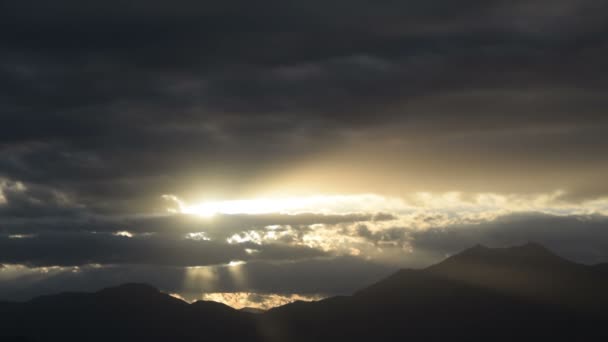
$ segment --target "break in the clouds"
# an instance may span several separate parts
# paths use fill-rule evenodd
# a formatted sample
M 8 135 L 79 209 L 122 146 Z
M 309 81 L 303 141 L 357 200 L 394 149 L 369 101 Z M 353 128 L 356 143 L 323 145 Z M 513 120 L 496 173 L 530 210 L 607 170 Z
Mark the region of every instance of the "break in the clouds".
M 173 270 L 165 290 L 179 295 L 184 273 L 193 267 L 220 269 L 238 261 L 250 265 L 298 265 L 358 260 L 375 270 L 356 275 L 357 268 L 342 265 L 360 284 L 394 267 L 424 265 L 477 242 L 500 246 L 535 239 L 578 261 L 592 263 L 606 260 L 605 216 L 608 210 L 607 157 L 608 5 L 596 0 L 336 1 L 154 1 L 24 1 L 0 4 L 0 265 L 0 275 L 32 280 L 31 290 L 121 282 L 154 266 Z M 274 286 L 219 286 L 198 291 L 240 300 L 254 293 L 278 301 L 305 293 L 312 296 L 352 291 L 332 278 L 324 289 L 289 288 L 286 277 L 273 281 Z M 296 274 L 317 277 L 314 266 Z

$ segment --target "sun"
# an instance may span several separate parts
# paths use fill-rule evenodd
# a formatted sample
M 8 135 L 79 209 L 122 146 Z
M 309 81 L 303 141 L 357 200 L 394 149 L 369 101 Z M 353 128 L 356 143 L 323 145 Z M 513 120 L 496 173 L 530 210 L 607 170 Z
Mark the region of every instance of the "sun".
M 236 214 L 248 214 L 252 215 L 274 213 L 292 213 L 304 211 L 315 211 L 320 209 L 315 204 L 315 200 L 308 198 L 258 198 L 256 199 L 230 200 L 220 201 L 209 201 L 191 205 L 183 206 L 182 212 L 188 214 L 193 214 L 206 217 L 210 217 L 219 214 L 225 214 L 229 215 Z

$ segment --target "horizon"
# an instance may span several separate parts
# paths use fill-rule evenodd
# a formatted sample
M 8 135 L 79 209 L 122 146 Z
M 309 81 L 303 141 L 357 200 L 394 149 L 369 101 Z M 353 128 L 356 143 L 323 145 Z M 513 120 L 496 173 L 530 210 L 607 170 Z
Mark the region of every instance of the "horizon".
M 232 293 L 215 293 L 210 296 L 203 295 L 201 298 L 185 298 L 178 294 L 165 291 L 150 284 L 142 283 L 123 283 L 112 285 L 85 293 L 92 294 L 110 290 L 115 290 L 123 288 L 133 288 L 134 294 L 137 288 L 149 288 L 182 301 L 189 304 L 193 304 L 197 302 L 214 302 L 226 305 L 236 310 L 259 310 L 260 313 L 297 302 L 315 302 L 331 298 L 333 296 L 301 296 L 274 294 L 259 295 L 252 293 L 244 293 L 240 292 Z M 386 280 L 402 271 L 411 270 L 415 270 L 422 271 L 430 268 L 439 266 L 449 259 L 457 259 L 480 249 L 485 252 L 498 253 L 514 253 L 532 249 L 566 261 L 572 262 L 572 261 L 562 257 L 538 243 L 530 241 L 523 244 L 504 247 L 488 247 L 481 244 L 477 244 L 469 247 L 436 263 L 413 269 L 405 268 L 400 269 L 394 272 L 363 286 L 359 291 L 364 288 L 373 286 Z M 75 291 L 73 292 L 49 293 L 19 301 L 25 303 L 40 297 L 47 297 L 64 293 L 83 293 Z M 608 263 L 589 264 L 578 264 L 586 266 L 595 266 L 608 265 Z M 249 296 L 258 296 L 264 299 L 257 301 L 251 301 Z M 356 293 L 341 294 L 341 296 L 352 296 Z
M 186 300 L 211 299 L 236 306 L 270 308 L 297 300 L 313 300 L 352 293 L 401 269 L 427 267 L 471 246 L 507 247 L 534 241 L 569 260 L 588 265 L 608 262 L 608 28 L 608 3 L 592 0 L 345 1 L 287 0 L 210 2 L 185 0 L 174 3 L 153 0 L 53 1 L 22 0 L 0 5 L 0 209 L 0 299 L 19 300 L 68 291 L 88 292 L 123 283 L 146 283 Z
M 346 293 L 335 295 L 323 295 L 319 294 L 306 296 L 302 295 L 271 293 L 262 295 L 254 293 L 242 292 L 233 292 L 204 294 L 200 297 L 185 297 L 177 293 L 166 291 L 151 284 L 127 282 L 128 283 L 111 284 L 104 287 L 87 291 L 73 291 L 57 293 L 42 293 L 30 298 L 22 298 L 21 300 L 13 301 L 8 300 L 8 302 L 18 302 L 25 303 L 40 297 L 46 297 L 56 295 L 63 293 L 92 293 L 131 286 L 136 286 L 151 287 L 155 290 L 192 305 L 197 302 L 214 302 L 226 305 L 236 310 L 259 310 L 263 312 L 297 302 L 312 302 L 321 301 L 336 296 L 351 296 L 355 293 Z M 362 288 L 368 287 L 383 281 L 405 270 L 423 270 L 441 265 L 448 260 L 461 257 L 466 254 L 475 251 L 481 250 L 485 252 L 500 253 L 508 252 L 512 253 L 532 249 L 558 258 L 569 262 L 574 262 L 555 253 L 544 246 L 533 241 L 529 241 L 523 244 L 501 247 L 489 247 L 479 243 L 469 247 L 453 255 L 448 255 L 444 259 L 432 264 L 426 265 L 419 268 L 403 268 L 396 270 L 392 273 L 366 284 L 360 284 L 361 288 L 356 290 L 358 291 Z M 597 266 L 608 265 L 608 262 L 592 264 L 573 263 L 586 266 Z M 0 302 L 4 299 L 0 297 Z

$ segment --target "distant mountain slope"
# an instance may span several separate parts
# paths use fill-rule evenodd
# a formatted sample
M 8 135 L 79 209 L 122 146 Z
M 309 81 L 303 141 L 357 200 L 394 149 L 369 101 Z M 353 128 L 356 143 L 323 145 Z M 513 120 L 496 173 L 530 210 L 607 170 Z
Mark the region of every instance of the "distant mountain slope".
M 585 266 L 562 259 L 536 243 L 498 250 L 477 245 L 428 268 L 420 270 L 403 270 L 348 297 L 335 297 L 317 302 L 297 302 L 257 314 L 235 310 L 222 304 L 210 302 L 187 303 L 162 293 L 148 285 L 128 284 L 90 294 L 70 293 L 41 297 L 25 303 L 0 303 L 1 336 L 22 336 L 34 341 L 275 341 L 529 341 L 548 340 L 552 341 L 597 340 L 608 337 L 605 327 L 608 322 L 607 306 L 608 273 L 606 265 Z
M 383 340 L 444 341 L 533 341 L 548 339 L 554 341 L 608 336 L 602 327 L 608 322 L 607 276 L 593 267 L 577 264 L 561 258 L 536 243 L 517 247 L 498 249 L 476 246 L 424 270 L 402 270 L 383 280 L 357 292 L 352 297 L 336 298 L 314 303 L 290 305 L 272 310 L 265 315 L 269 325 L 282 326 L 282 339 L 295 341 L 349 339 L 367 341 Z
M 529 243 L 523 246 L 493 249 L 481 246 L 477 246 L 430 267 L 424 271 L 439 277 L 468 284 L 475 287 L 490 289 L 507 295 L 516 296 L 530 300 L 541 301 L 549 305 L 560 306 L 585 312 L 602 313 L 608 300 L 608 296 L 605 290 L 608 286 L 607 279 L 594 267 L 575 263 L 564 259 L 554 254 L 542 246 L 534 243 Z
M 594 270 L 597 272 L 599 272 L 605 274 L 607 277 L 608 275 L 608 263 L 601 263 L 603 264 L 598 264 L 593 266 Z
M 242 313 L 220 303 L 200 301 L 190 304 L 163 293 L 148 285 L 136 284 L 127 284 L 118 287 L 105 289 L 95 293 L 69 293 L 40 297 L 20 305 L 12 304 L 12 309 L 1 317 L 3 328 L 0 334 L 6 336 L 26 336 L 35 341 L 109 341 L 113 340 L 128 341 L 199 341 L 203 338 L 236 340 L 248 337 L 254 329 L 253 322 L 247 313 Z

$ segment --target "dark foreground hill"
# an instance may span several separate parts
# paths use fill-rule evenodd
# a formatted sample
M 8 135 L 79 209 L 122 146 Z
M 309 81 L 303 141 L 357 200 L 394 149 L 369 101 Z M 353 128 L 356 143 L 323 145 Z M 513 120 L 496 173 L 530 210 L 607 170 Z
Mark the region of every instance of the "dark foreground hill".
M 91 294 L 71 293 L 40 297 L 25 303 L 0 303 L 0 340 L 29 341 L 321 341 L 570 341 L 605 340 L 608 336 L 608 275 L 605 265 L 585 266 L 562 259 L 535 243 L 504 249 L 492 249 L 481 246 L 474 247 L 423 270 L 403 270 L 348 297 L 336 297 L 313 303 L 297 302 L 259 314 L 236 310 L 221 304 L 210 302 L 185 303 L 146 285 L 129 284 Z

